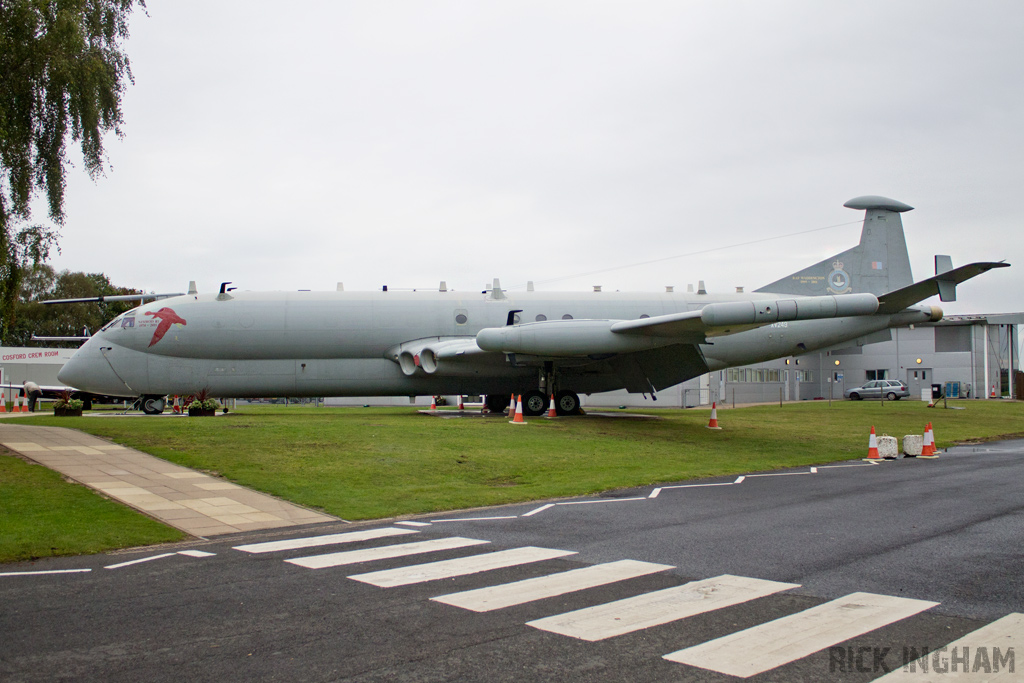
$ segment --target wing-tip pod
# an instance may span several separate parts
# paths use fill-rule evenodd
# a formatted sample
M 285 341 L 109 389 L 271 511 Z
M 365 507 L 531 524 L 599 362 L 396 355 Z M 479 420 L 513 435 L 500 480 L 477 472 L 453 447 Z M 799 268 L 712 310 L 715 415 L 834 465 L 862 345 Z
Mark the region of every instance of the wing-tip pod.
M 844 295 L 730 302 L 710 304 L 701 310 L 701 321 L 709 327 L 768 324 L 776 322 L 870 315 L 876 313 L 879 307 L 879 300 L 873 294 L 862 293 Z

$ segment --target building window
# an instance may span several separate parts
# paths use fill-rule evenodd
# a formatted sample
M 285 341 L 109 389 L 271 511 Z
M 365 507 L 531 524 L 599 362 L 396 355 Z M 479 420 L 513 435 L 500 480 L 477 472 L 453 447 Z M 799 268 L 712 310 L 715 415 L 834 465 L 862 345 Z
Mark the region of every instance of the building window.
M 777 383 L 782 381 L 782 369 L 732 368 L 727 369 L 727 381 L 737 383 Z
M 877 370 L 866 370 L 866 380 L 870 381 L 875 380 L 881 380 L 888 379 L 888 369 L 879 369 Z

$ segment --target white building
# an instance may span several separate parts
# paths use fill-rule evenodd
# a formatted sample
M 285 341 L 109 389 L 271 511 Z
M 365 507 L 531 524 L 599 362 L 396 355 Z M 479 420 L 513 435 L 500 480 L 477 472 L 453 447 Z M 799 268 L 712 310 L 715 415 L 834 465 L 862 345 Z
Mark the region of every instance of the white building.
M 1008 380 L 1020 376 L 1018 325 L 1024 323 L 1024 313 L 1011 314 L 948 316 L 938 323 L 913 329 L 895 329 L 827 351 L 815 352 L 707 374 L 658 393 L 656 401 L 621 391 L 585 396 L 584 405 L 607 406 L 690 407 L 718 402 L 727 404 L 826 399 L 842 399 L 844 390 L 874 379 L 899 379 L 907 384 L 913 397 L 935 384 L 941 385 L 948 396 L 965 398 L 1020 397 L 1024 388 Z

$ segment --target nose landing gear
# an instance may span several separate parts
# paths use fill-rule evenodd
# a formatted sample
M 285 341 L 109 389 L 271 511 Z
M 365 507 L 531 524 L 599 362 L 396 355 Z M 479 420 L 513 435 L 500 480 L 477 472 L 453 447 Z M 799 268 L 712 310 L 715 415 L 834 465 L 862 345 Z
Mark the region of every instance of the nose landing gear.
M 164 396 L 146 395 L 141 398 L 142 409 L 145 414 L 152 415 L 157 415 L 162 413 L 166 406 L 166 397 Z

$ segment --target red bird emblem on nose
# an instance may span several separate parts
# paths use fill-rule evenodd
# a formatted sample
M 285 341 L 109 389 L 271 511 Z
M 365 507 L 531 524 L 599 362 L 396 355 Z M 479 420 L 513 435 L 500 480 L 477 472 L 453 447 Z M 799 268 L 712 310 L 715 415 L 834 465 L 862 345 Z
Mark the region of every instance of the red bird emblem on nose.
M 164 307 L 155 312 L 146 312 L 145 314 L 159 319 L 160 321 L 149 344 L 150 347 L 160 341 L 173 324 L 187 325 L 186 321 L 175 313 L 171 308 Z

